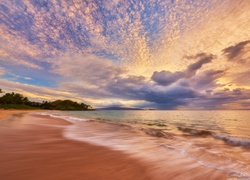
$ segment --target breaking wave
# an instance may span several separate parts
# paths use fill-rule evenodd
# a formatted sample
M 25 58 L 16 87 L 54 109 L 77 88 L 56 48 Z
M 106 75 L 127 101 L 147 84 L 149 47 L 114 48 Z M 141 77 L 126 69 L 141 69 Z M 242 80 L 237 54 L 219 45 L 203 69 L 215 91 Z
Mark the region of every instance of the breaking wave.
M 68 116 L 57 114 L 55 114 L 43 112 L 42 113 L 38 113 L 36 114 L 47 116 L 49 116 L 53 118 L 60 118 L 72 123 L 74 123 L 78 121 L 81 122 L 90 121 L 90 119 L 79 118 L 77 117 L 72 116 Z
M 221 140 L 230 145 L 236 146 L 249 147 L 250 147 L 250 139 L 246 138 L 232 136 L 223 134 L 219 134 L 211 131 L 205 130 L 194 129 L 190 128 L 182 127 L 178 127 L 178 130 L 182 131 L 182 132 L 190 134 L 188 135 L 197 136 L 205 137 L 210 136 L 216 139 L 217 139 Z
M 250 147 L 250 139 L 246 138 L 237 137 L 231 136 L 220 134 L 213 134 L 213 136 L 214 138 L 222 140 L 228 144 L 235 146 L 237 146 Z

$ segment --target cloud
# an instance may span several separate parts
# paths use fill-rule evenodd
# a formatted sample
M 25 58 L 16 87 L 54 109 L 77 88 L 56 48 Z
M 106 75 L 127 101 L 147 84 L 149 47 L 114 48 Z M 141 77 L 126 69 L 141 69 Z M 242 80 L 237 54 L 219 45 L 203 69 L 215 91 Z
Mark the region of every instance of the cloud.
M 129 75 L 129 71 L 123 68 L 117 66 L 109 60 L 92 54 L 87 54 L 83 55 L 68 55 L 63 57 L 59 57 L 60 61 L 54 60 L 51 71 L 69 79 L 67 82 L 63 82 L 59 84 L 59 89 L 73 93 L 77 96 L 91 98 L 102 98 L 103 100 L 114 99 L 119 102 L 132 100 L 140 102 L 142 101 L 146 102 L 150 102 L 162 109 L 174 108 L 179 106 L 188 104 L 188 99 L 194 98 L 199 94 L 191 87 L 187 87 L 182 84 L 176 84 L 165 87 L 160 86 L 151 81 L 144 76 Z M 195 71 L 201 66 L 195 64 L 199 64 L 208 63 L 204 59 L 200 59 L 198 63 L 194 63 L 196 66 L 193 65 L 188 68 L 187 72 Z
M 70 78 L 72 82 L 76 81 L 80 81 L 83 84 L 94 85 L 100 87 L 101 87 L 114 78 L 126 72 L 126 69 L 116 66 L 111 60 L 97 56 L 93 54 L 67 54 L 62 57 L 60 57 L 54 58 L 52 65 L 52 72 L 60 75 L 64 77 Z
M 242 109 L 250 109 L 250 101 L 246 102 L 243 102 L 241 103 L 242 107 Z
M 116 81 L 120 76 L 124 76 L 127 71 L 126 69 L 118 66 L 114 64 L 111 60 L 93 54 L 84 54 L 66 54 L 62 57 L 58 57 L 51 60 L 53 63 L 51 67 L 51 72 L 61 76 L 65 80 L 57 85 L 59 88 L 64 90 L 75 94 L 75 96 L 80 97 L 96 99 L 105 99 L 109 98 L 109 99 L 118 97 L 105 89 L 111 81 Z
M 208 12 L 215 4 L 220 5 L 223 3 L 198 1 L 186 3 L 185 5 L 180 0 L 173 3 L 170 1 L 148 1 L 150 2 L 128 0 L 86 1 L 66 1 L 61 3 L 57 1 L 21 1 L 9 1 L 1 5 L 0 9 L 3 13 L 0 16 L 1 20 L 0 27 L 0 40 L 2 43 L 0 50 L 8 54 L 7 60 L 16 63 L 33 68 L 39 68 L 38 64 L 42 62 L 46 62 L 53 57 L 62 56 L 65 52 L 78 53 L 90 53 L 105 52 L 113 55 L 119 59 L 120 63 L 127 64 L 141 68 L 150 66 L 157 63 L 155 60 L 160 56 L 165 55 L 166 50 L 173 50 L 167 44 L 173 45 L 175 41 L 180 35 L 182 30 L 193 28 L 202 17 L 199 12 Z M 164 52 L 159 52 L 160 47 L 163 47 Z
M 196 73 L 203 65 L 211 62 L 215 57 L 214 55 L 210 54 L 201 53 L 194 56 L 188 56 L 185 58 L 192 59 L 198 59 L 198 61 L 189 65 L 183 72 L 178 71 L 173 73 L 169 71 L 163 71 L 159 72 L 155 71 L 152 76 L 151 78 L 152 80 L 160 85 L 162 85 L 166 86 L 170 84 L 174 83 L 179 80 L 183 78 L 189 78 L 193 77 Z
M 107 0 L 106 2 L 105 0 L 104 6 L 107 10 L 111 10 L 115 8 L 121 0 Z
M 248 69 L 247 69 L 249 66 L 246 69 L 246 71 L 243 67 L 242 70 L 243 71 L 232 73 L 230 73 L 229 78 L 230 78 L 230 82 L 234 84 L 237 84 L 237 86 L 250 86 L 250 70 Z
M 236 93 L 233 89 L 240 88 L 247 89 L 248 83 L 249 74 L 248 69 L 250 60 L 249 55 L 250 49 L 249 32 L 250 1 L 245 0 L 211 1 L 175 1 L 153 0 L 148 1 L 138 0 L 76 1 L 31 1 L 21 0 L 17 1 L 7 1 L 0 5 L 0 64 L 7 71 L 16 73 L 16 81 L 24 82 L 24 76 L 33 79 L 25 82 L 47 84 L 43 81 L 51 81 L 55 88 L 36 87 L 8 81 L 4 83 L 5 88 L 16 90 L 22 89 L 41 99 L 44 94 L 45 99 L 60 97 L 80 99 L 91 99 L 98 104 L 102 100 L 106 102 L 112 98 L 116 101 L 121 103 L 133 100 L 149 106 L 171 109 L 189 105 L 205 107 L 207 103 L 214 103 L 214 107 L 221 107 L 230 101 L 230 97 L 237 103 Z M 237 91 L 240 101 L 243 96 L 248 99 L 246 90 Z M 235 84 L 227 92 L 222 90 L 227 82 Z M 218 61 L 212 62 L 215 56 L 211 54 L 217 55 Z M 0 70 L 0 75 L 4 74 L 4 69 Z M 208 52 L 212 54 L 199 53 L 196 52 Z M 220 99 L 220 92 L 224 98 Z M 195 56 L 187 56 L 183 59 L 186 54 Z M 221 57 L 221 49 L 224 55 Z M 18 72 L 15 71 L 18 65 Z
M 175 109 L 180 107 L 203 108 L 209 108 L 213 109 L 226 107 L 230 107 L 231 100 L 236 101 L 238 95 L 239 102 L 240 101 L 247 97 L 246 91 L 234 89 L 220 90 L 223 89 L 223 84 L 218 83 L 219 79 L 225 76 L 227 72 L 226 70 L 205 70 L 196 72 L 202 68 L 204 64 L 211 63 L 215 56 L 210 54 L 201 53 L 196 55 L 185 57 L 188 59 L 196 60 L 196 62 L 190 64 L 185 70 L 172 73 L 166 71 L 154 72 L 151 80 L 144 76 L 130 75 L 126 69 L 116 66 L 111 60 L 91 54 L 79 55 L 68 55 L 64 57 L 58 58 L 61 61 L 54 61 L 52 71 L 63 76 L 68 78 L 68 81 L 62 82 L 59 85 L 59 89 L 64 91 L 73 93 L 78 97 L 93 98 L 102 99 L 102 102 L 98 102 L 97 105 L 101 106 L 119 103 L 124 104 L 129 101 L 136 101 L 132 103 L 138 107 L 149 107 L 161 109 Z
M 186 105 L 188 104 L 188 100 L 192 99 L 198 96 L 198 94 L 196 91 L 189 87 L 185 87 L 178 84 L 179 85 L 172 85 L 165 89 L 161 89 L 156 87 L 151 87 L 151 88 L 144 91 L 144 96 L 147 101 L 156 103 L 161 106 L 161 109 L 170 109 L 175 108 L 179 106 Z
M 200 53 L 195 56 L 187 56 L 190 60 L 190 58 L 194 59 L 198 59 L 198 61 L 197 62 L 192 64 L 188 66 L 185 73 L 187 77 L 191 77 L 195 75 L 197 70 L 199 70 L 203 65 L 211 62 L 215 57 L 214 55 L 210 54 L 202 53 Z
M 197 99 L 195 102 L 192 102 L 195 108 L 196 107 L 202 107 L 205 109 L 245 109 L 248 107 L 244 106 L 244 103 L 249 101 L 250 94 L 250 90 L 248 89 L 240 88 L 236 88 L 231 90 L 227 89 L 214 91 L 215 92 L 204 95 L 202 98 Z
M 115 100 L 106 100 L 108 101 L 104 101 L 96 105 L 98 107 L 125 107 L 125 104 L 119 101 Z
M 52 100 L 59 99 L 63 97 L 66 98 L 64 97 L 72 98 L 72 96 L 70 94 L 70 93 L 65 92 L 62 90 L 54 88 L 40 87 L 32 85 L 24 84 L 17 82 L 10 81 L 2 79 L 0 79 L 1 88 L 5 91 L 8 92 L 17 92 L 22 93 L 32 99 L 34 98 L 37 100 Z
M 105 107 L 105 105 L 125 105 L 130 104 L 131 106 L 164 109 L 174 109 L 182 107 L 212 109 L 217 109 L 230 108 L 234 107 L 233 102 L 244 103 L 250 96 L 250 92 L 243 88 L 226 89 L 221 90 L 224 86 L 217 81 L 226 74 L 226 70 L 206 70 L 197 72 L 203 65 L 212 61 L 213 55 L 197 55 L 198 61 L 189 65 L 183 72 L 179 72 L 182 78 L 167 85 L 163 85 L 144 76 L 129 75 L 129 71 L 117 66 L 109 60 L 92 54 L 85 54 L 84 56 L 80 55 L 69 55 L 57 59 L 61 61 L 54 60 L 51 71 L 65 78 L 63 83 L 62 81 L 57 88 L 52 88 L 38 87 L 4 80 L 0 80 L 3 90 L 8 86 L 8 90 L 17 91 L 21 89 L 31 96 L 39 97 L 41 100 L 55 99 L 69 98 L 79 100 L 86 102 L 94 102 L 95 105 Z M 100 99 L 100 101 L 91 101 L 91 99 Z
M 188 103 L 188 99 L 196 98 L 195 97 L 199 95 L 196 91 L 189 87 L 182 86 L 181 84 L 174 84 L 167 87 L 160 86 L 154 83 L 147 81 L 144 77 L 130 76 L 131 77 L 124 78 L 120 78 L 108 84 L 107 89 L 110 92 L 118 97 L 120 97 L 124 99 L 137 100 L 142 100 L 153 103 L 157 108 L 164 109 L 172 109 L 182 105 L 187 105 Z
M 218 79 L 224 76 L 226 72 L 227 71 L 221 70 L 207 70 L 202 73 L 194 77 L 189 81 L 188 82 L 191 86 L 197 90 L 201 91 L 204 90 L 211 90 L 216 89 L 219 85 L 217 83 Z
M 117 98 L 117 96 L 107 91 L 106 90 L 106 86 L 100 84 L 98 85 L 86 85 L 86 83 L 75 80 L 76 81 L 64 82 L 60 83 L 58 86 L 58 88 L 63 90 L 64 91 L 72 93 L 76 97 L 78 97 L 84 99 L 89 98 L 87 99 L 99 100 L 103 100 L 108 99 Z
M 5 69 L 2 67 L 0 67 L 0 76 L 5 74 Z
M 246 40 L 248 41 L 244 41 L 240 42 L 233 46 L 228 47 L 222 50 L 223 54 L 229 59 L 227 60 L 243 60 L 241 59 L 243 54 L 247 52 L 249 52 L 250 48 L 250 45 L 247 49 L 247 46 L 250 42 L 250 40 Z
M 184 72 L 180 72 L 180 71 L 172 73 L 173 72 L 167 71 L 163 70 L 165 71 L 157 72 L 157 71 L 153 73 L 152 77 L 151 77 L 153 81 L 154 81 L 161 85 L 169 85 L 179 80 L 180 79 L 185 77 L 185 73 Z
M 24 77 L 25 80 L 32 80 L 32 78 L 28 77 Z

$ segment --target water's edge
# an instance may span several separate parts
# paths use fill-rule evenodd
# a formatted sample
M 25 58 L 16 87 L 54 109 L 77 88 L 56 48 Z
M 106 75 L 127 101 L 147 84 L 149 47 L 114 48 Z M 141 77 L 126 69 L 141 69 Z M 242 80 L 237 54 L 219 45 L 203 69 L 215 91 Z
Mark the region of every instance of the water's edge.
M 194 163 L 209 169 L 217 170 L 228 175 L 228 177 L 241 178 L 250 178 L 250 168 L 248 162 L 246 162 L 236 159 L 230 155 L 223 155 L 222 149 L 213 149 L 206 145 L 216 142 L 217 147 L 224 146 L 230 146 L 233 148 L 240 148 L 239 152 L 245 154 L 244 150 L 249 152 L 250 139 L 246 138 L 242 138 L 216 133 L 211 131 L 181 127 L 175 127 L 180 132 L 176 133 L 170 130 L 168 133 L 167 125 L 163 124 L 148 124 L 141 126 L 125 123 L 116 123 L 107 121 L 93 120 L 70 116 L 65 116 L 57 114 L 43 113 L 39 113 L 42 115 L 48 115 L 52 117 L 61 118 L 74 124 L 68 126 L 63 133 L 64 137 L 70 139 L 108 147 L 115 150 L 124 151 L 134 156 L 146 159 L 149 161 L 156 162 L 163 167 L 169 163 L 169 158 L 167 163 L 162 158 L 170 155 L 182 157 L 184 161 L 189 161 L 189 163 Z M 204 140 L 209 141 L 208 143 L 198 144 Z M 174 161 L 176 157 L 171 159 Z M 157 128 L 154 126 L 160 126 Z

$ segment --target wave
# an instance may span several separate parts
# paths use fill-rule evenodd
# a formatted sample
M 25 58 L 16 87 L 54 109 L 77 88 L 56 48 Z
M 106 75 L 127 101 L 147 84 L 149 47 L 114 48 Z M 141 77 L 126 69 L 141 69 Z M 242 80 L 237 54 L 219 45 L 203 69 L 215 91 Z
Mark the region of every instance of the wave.
M 169 139 L 173 139 L 173 135 L 169 133 L 164 132 L 160 129 L 146 128 L 148 129 L 142 128 L 140 129 L 146 133 L 146 134 L 156 137 L 161 137 Z
M 74 123 L 78 121 L 81 122 L 91 121 L 90 119 L 78 118 L 79 117 L 68 116 L 57 114 L 50 113 L 46 112 L 41 112 L 43 113 L 36 113 L 40 115 L 49 116 L 53 118 L 60 118 L 72 123 Z
M 145 125 L 150 126 L 155 126 L 162 127 L 166 127 L 168 125 L 161 123 L 148 123 Z
M 171 145 L 161 144 L 161 147 L 174 151 L 180 154 L 181 155 L 193 160 L 199 164 L 206 167 L 218 170 L 225 173 L 231 178 L 249 179 L 250 177 L 248 164 L 236 160 L 232 158 L 208 151 L 204 149 L 206 151 L 202 152 L 202 149 L 203 148 L 198 148 L 192 147 L 191 153 L 190 150 L 181 148 L 175 147 Z
M 210 151 L 206 147 L 202 147 L 196 144 L 191 141 L 186 141 L 181 138 L 179 138 L 177 134 L 168 133 L 160 129 L 146 128 L 142 128 L 138 129 L 131 126 L 109 122 L 101 122 L 96 130 L 94 127 L 97 125 L 90 125 L 93 123 L 90 121 L 83 126 L 79 126 L 77 123 L 67 127 L 64 133 L 64 137 L 75 140 L 87 142 L 93 144 L 110 148 L 114 150 L 120 150 L 133 155 L 137 155 L 138 154 L 140 158 L 142 154 L 148 157 L 153 158 L 150 155 L 154 154 L 153 159 L 158 163 L 162 163 L 166 162 L 161 158 L 170 151 L 162 151 L 156 147 L 162 147 L 163 150 L 167 149 L 171 151 L 175 152 L 181 155 L 181 157 L 193 160 L 197 163 L 208 168 L 215 169 L 227 174 L 229 177 L 246 178 L 250 178 L 249 170 L 249 166 L 245 163 L 237 160 L 221 153 L 218 153 L 218 151 Z M 165 138 L 160 141 L 154 138 L 148 138 L 147 135 L 152 136 L 158 138 Z M 144 132 L 147 136 L 143 136 L 140 131 Z M 102 124 L 104 126 L 108 126 L 108 128 L 101 128 Z M 111 126 L 116 126 L 115 128 Z M 121 126 L 120 128 L 116 127 Z
M 196 136 L 208 136 L 213 134 L 213 132 L 206 130 L 201 130 L 189 128 L 183 127 L 177 127 L 178 129 L 179 130 L 190 134 Z
M 204 137 L 210 136 L 216 139 L 217 139 L 221 140 L 230 145 L 236 146 L 249 147 L 250 147 L 250 139 L 248 138 L 237 137 L 223 134 L 219 134 L 211 131 L 205 130 L 194 129 L 190 128 L 182 127 L 176 127 L 181 131 L 187 133 L 193 136 L 197 136 Z
M 142 154 L 143 154 L 151 158 L 153 153 L 157 163 L 164 162 L 161 158 L 167 153 L 166 148 L 177 153 L 186 158 L 193 160 L 199 164 L 206 167 L 218 170 L 226 174 L 230 177 L 248 178 L 250 177 L 248 165 L 229 157 L 225 156 L 217 151 L 211 152 L 207 149 L 196 144 L 192 141 L 187 141 L 174 132 L 166 132 L 166 129 L 162 129 L 150 128 L 145 126 L 139 126 L 131 125 L 115 122 L 95 120 L 91 120 L 68 116 L 60 116 L 60 114 L 46 114 L 53 117 L 62 118 L 71 121 L 89 121 L 86 123 L 75 123 L 67 127 L 64 132 L 64 137 L 75 140 L 108 147 L 115 150 L 120 150 L 134 155 L 138 154 L 140 158 Z M 206 137 L 210 136 L 216 139 L 222 140 L 231 145 L 234 144 L 238 146 L 246 146 L 250 145 L 250 140 L 247 139 L 237 138 L 225 135 L 217 134 L 212 131 L 195 129 L 182 127 L 178 127 L 178 129 L 193 136 Z M 159 145 L 162 147 L 163 151 L 156 146 L 154 145 Z M 157 138 L 148 137 L 150 136 L 156 137 Z M 147 135 L 141 135 L 145 133 Z M 242 142 L 240 143 L 234 143 L 236 142 Z
M 222 140 L 228 144 L 235 146 L 237 146 L 250 147 L 250 139 L 246 138 L 238 137 L 231 136 L 220 134 L 213 134 L 213 137 L 217 139 Z

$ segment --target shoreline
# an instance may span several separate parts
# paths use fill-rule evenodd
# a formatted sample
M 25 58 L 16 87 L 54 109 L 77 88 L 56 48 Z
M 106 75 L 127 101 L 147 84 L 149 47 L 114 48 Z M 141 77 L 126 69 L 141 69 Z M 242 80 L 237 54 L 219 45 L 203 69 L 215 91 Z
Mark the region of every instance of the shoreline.
M 46 179 L 50 180 L 59 179 L 118 179 L 122 180 L 129 179 L 153 179 L 147 172 L 147 167 L 136 159 L 132 158 L 128 155 L 118 151 L 114 151 L 105 147 L 97 146 L 82 142 L 79 142 L 67 139 L 62 136 L 63 129 L 71 123 L 60 119 L 45 116 L 33 115 L 28 113 L 37 111 L 7 110 L 0 110 L 0 147 L 1 151 L 0 156 L 0 178 L 5 180 L 20 179 L 34 179 L 41 180 Z
M 0 110 L 0 149 L 3 149 L 0 155 L 0 170 L 0 178 L 9 180 L 16 179 L 54 179 L 116 179 L 120 180 L 131 179 L 145 180 L 150 179 L 158 180 L 169 179 L 191 179 L 195 178 L 218 179 L 226 179 L 229 177 L 224 173 L 217 170 L 204 167 L 171 151 L 166 150 L 165 159 L 158 159 L 166 162 L 162 164 L 148 159 L 151 157 L 141 156 L 141 153 L 132 155 L 126 152 L 118 150 L 118 151 L 108 147 L 64 137 L 63 133 L 72 123 L 59 117 L 53 117 L 46 115 L 32 114 L 32 112 L 40 112 L 32 110 L 24 111 L 20 110 Z M 98 131 L 96 124 L 90 122 L 86 124 Z M 7 119 L 6 115 L 12 115 Z

